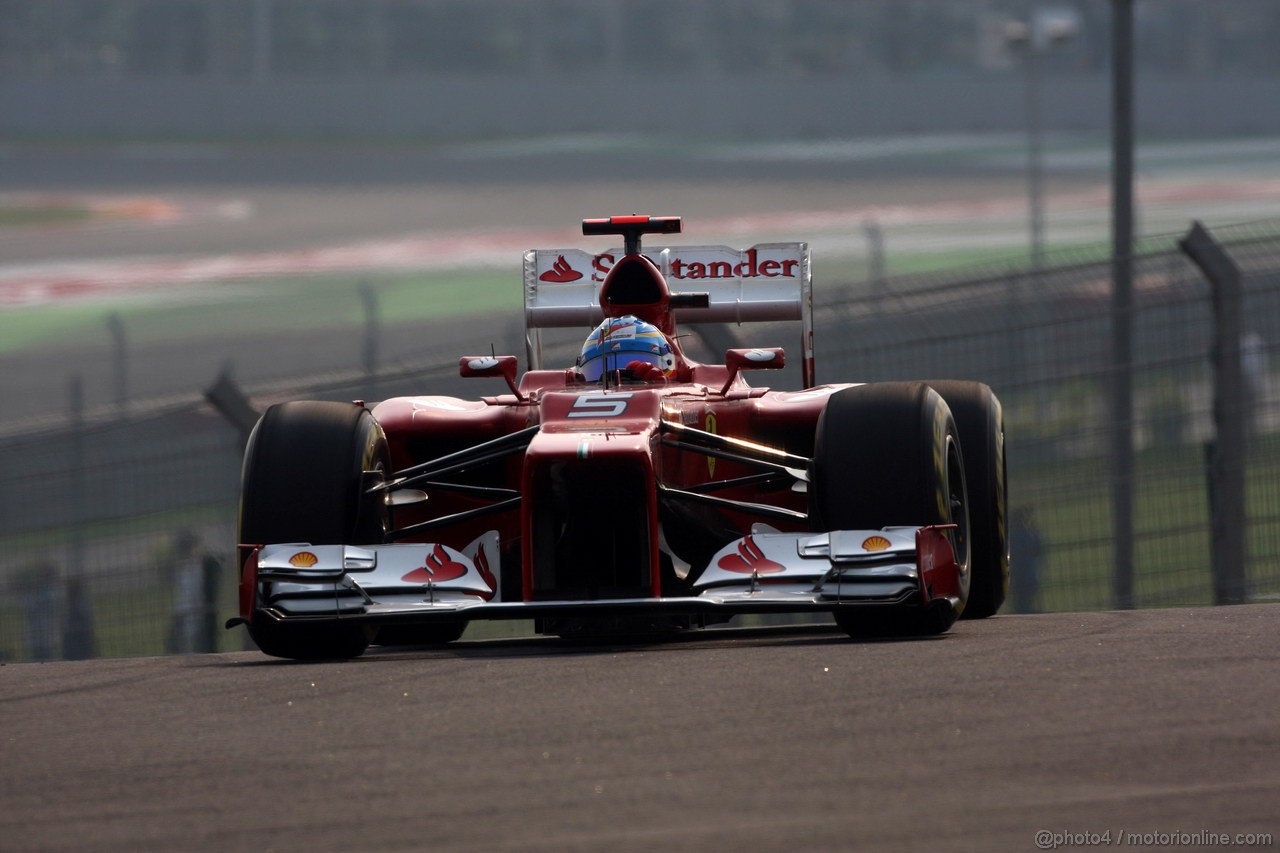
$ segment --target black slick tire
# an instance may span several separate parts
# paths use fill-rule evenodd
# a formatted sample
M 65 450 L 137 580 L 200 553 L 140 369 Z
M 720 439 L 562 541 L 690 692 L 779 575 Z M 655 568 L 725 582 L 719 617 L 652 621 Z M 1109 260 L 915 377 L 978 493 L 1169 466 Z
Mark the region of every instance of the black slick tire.
M 390 461 L 386 438 L 376 420 L 360 405 L 299 400 L 270 407 L 255 427 L 248 442 L 243 466 L 238 539 L 243 544 L 306 542 L 315 545 L 342 544 L 380 544 L 388 520 L 384 501 L 364 494 L 371 480 L 366 472 L 390 472 Z M 250 621 L 249 634 L 266 655 L 307 660 L 352 658 L 365 652 L 373 631 L 365 625 L 294 625 L 275 623 L 263 618 Z
M 836 623 L 853 637 L 924 635 L 945 632 L 964 608 L 968 580 L 969 522 L 962 453 L 955 423 L 943 398 L 923 382 L 884 382 L 842 389 L 831 396 L 817 425 L 810 497 L 810 513 L 814 530 L 873 529 L 899 525 L 958 525 L 950 537 L 962 570 L 962 595 L 958 607 L 938 606 L 882 610 L 874 607 L 848 606 L 836 611 Z
M 960 436 L 968 491 L 971 528 L 971 582 L 969 596 L 962 618 L 975 619 L 992 616 L 1000 609 L 1006 597 L 1010 581 L 1010 556 L 1007 520 L 1007 476 L 1003 410 L 998 399 L 987 385 L 978 382 L 951 380 L 932 380 L 927 383 L 943 397 L 951 410 Z

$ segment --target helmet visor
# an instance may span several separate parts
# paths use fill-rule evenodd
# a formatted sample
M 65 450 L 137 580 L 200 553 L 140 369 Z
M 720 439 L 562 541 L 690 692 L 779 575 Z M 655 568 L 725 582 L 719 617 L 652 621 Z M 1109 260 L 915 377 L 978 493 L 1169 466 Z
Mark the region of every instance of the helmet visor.
M 629 364 L 637 361 L 656 366 L 665 374 L 669 374 L 673 368 L 674 358 L 669 354 L 651 352 L 646 348 L 645 352 L 631 349 L 618 349 L 600 354 L 585 361 L 578 368 L 586 382 L 598 382 L 605 372 L 625 370 Z

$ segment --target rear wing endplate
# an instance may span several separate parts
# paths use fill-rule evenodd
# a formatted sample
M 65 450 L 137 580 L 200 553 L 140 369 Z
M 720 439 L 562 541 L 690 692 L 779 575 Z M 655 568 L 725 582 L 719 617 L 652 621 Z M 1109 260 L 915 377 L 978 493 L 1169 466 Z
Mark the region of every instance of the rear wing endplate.
M 802 367 L 804 387 L 814 386 L 811 278 L 810 254 L 807 242 L 760 244 L 741 250 L 725 246 L 646 247 L 645 253 L 661 270 L 672 293 L 707 293 L 707 307 L 674 307 L 678 323 L 733 323 L 799 320 L 802 324 Z M 605 276 L 616 261 L 624 256 L 622 248 L 595 253 L 577 249 L 528 250 L 524 257 L 524 295 L 529 369 L 541 369 L 541 328 L 580 327 L 584 334 L 604 319 L 598 295 Z

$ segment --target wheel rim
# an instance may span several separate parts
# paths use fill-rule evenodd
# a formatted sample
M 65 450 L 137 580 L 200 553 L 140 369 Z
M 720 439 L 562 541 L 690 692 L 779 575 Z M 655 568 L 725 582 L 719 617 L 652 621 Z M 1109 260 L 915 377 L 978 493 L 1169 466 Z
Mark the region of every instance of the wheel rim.
M 955 526 L 951 538 L 961 576 L 962 588 L 967 592 L 970 575 L 970 531 L 969 512 L 963 467 L 958 443 L 954 437 L 949 436 L 947 440 L 947 484 L 950 507 L 951 521 Z

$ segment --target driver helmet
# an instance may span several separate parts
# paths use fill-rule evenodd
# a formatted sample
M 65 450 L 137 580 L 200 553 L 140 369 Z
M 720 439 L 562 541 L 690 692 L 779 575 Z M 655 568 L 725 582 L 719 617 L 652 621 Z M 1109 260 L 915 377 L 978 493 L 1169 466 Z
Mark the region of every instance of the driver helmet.
M 589 382 L 599 381 L 606 371 L 621 371 L 624 379 L 647 381 L 666 379 L 675 372 L 675 356 L 668 340 L 656 326 L 630 315 L 614 318 L 608 318 L 589 334 L 584 343 L 576 367 L 583 379 Z

